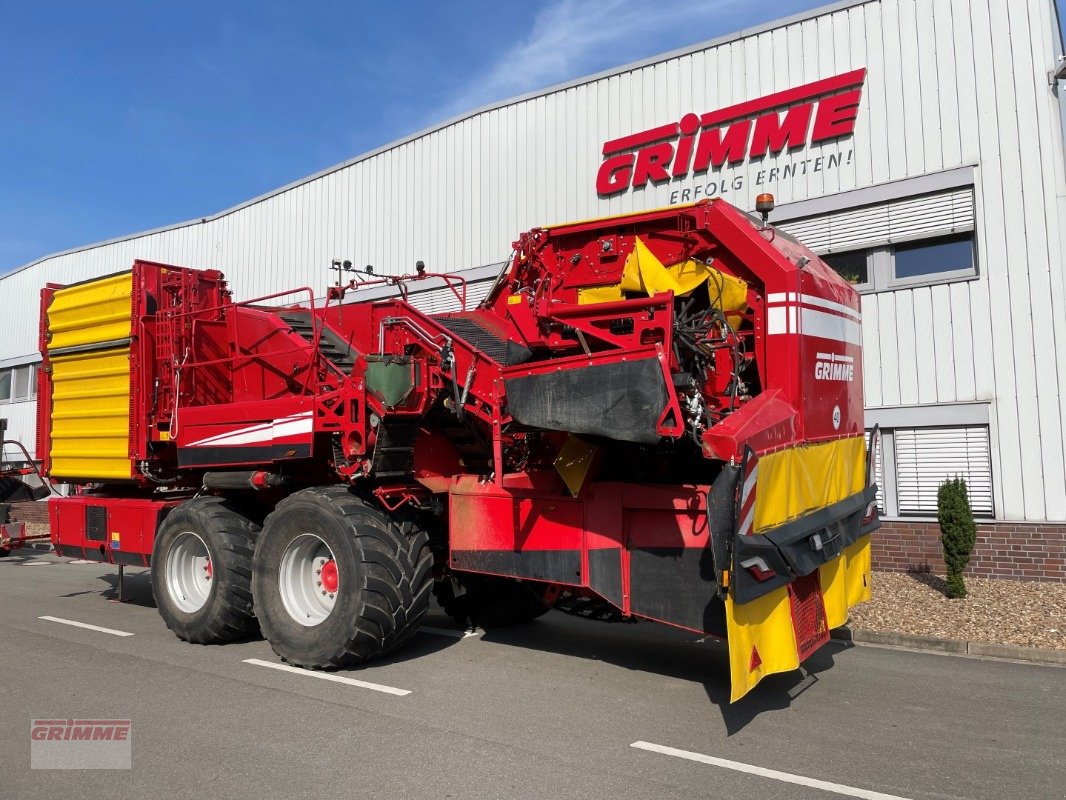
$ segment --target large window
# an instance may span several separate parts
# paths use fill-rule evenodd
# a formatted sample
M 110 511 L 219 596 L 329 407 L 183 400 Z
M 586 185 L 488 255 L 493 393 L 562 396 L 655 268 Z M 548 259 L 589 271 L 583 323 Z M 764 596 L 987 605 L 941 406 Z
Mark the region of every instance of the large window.
M 971 278 L 977 275 L 977 261 L 974 244 L 975 214 L 973 186 L 961 187 L 876 202 L 786 221 L 779 226 L 816 252 L 837 272 L 861 291 L 878 291 Z
M 972 508 L 976 517 L 992 518 L 994 514 L 991 463 L 988 427 L 983 425 L 969 426 L 917 428 L 899 428 L 883 431 L 882 447 L 877 466 L 877 477 L 879 486 L 878 505 L 885 516 L 913 516 L 932 517 L 936 515 L 938 489 L 944 481 L 957 477 L 965 479 Z
M 36 364 L 0 369 L 0 402 L 23 401 L 35 399 L 37 393 Z
M 864 288 L 869 285 L 869 253 L 863 250 L 840 253 L 826 254 L 822 256 L 823 260 L 847 281 L 859 288 Z
M 919 240 L 897 245 L 822 254 L 822 259 L 839 274 L 861 291 L 874 291 L 968 278 L 976 275 L 973 233 Z
M 895 247 L 893 253 L 893 275 L 896 280 L 917 279 L 939 276 L 972 274 L 974 266 L 972 234 L 963 236 L 946 237 L 912 243 Z

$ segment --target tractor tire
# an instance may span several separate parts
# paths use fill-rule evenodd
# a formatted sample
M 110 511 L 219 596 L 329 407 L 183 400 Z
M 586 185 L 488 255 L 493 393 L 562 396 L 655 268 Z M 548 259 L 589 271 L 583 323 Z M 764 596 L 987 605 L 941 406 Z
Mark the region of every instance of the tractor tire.
M 484 629 L 527 623 L 545 614 L 552 607 L 545 601 L 543 588 L 536 585 L 512 579 L 478 575 L 464 575 L 453 580 L 446 578 L 435 585 L 434 594 L 442 609 L 459 624 L 465 627 L 480 627 Z M 460 592 L 456 592 L 455 582 L 459 582 Z
M 306 668 L 335 668 L 362 663 L 386 654 L 409 639 L 417 630 L 429 606 L 433 561 L 427 532 L 405 514 L 390 515 L 358 498 L 346 485 L 313 487 L 290 495 L 267 517 L 255 551 L 252 586 L 262 631 L 276 653 L 287 662 Z
M 13 552 L 11 548 L 0 548 L 0 558 L 5 558 Z
M 151 562 L 152 589 L 157 607 L 168 628 L 183 640 L 200 644 L 215 644 L 253 636 L 258 630 L 251 587 L 252 561 L 259 526 L 242 514 L 230 500 L 220 497 L 202 497 L 188 500 L 165 517 L 155 541 Z

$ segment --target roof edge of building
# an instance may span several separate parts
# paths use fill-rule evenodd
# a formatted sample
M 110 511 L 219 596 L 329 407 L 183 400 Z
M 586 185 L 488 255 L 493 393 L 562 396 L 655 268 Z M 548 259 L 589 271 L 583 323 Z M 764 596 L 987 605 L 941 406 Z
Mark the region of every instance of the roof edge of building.
M 109 245 L 214 221 L 404 145 L 482 114 L 631 71 L 805 21 L 853 7 L 881 1 L 877 0 L 836 0 L 825 5 L 774 20 L 633 62 L 485 105 L 430 126 L 349 159 L 220 211 L 198 218 L 124 235 L 47 254 L 0 275 L 0 281 L 52 259 Z

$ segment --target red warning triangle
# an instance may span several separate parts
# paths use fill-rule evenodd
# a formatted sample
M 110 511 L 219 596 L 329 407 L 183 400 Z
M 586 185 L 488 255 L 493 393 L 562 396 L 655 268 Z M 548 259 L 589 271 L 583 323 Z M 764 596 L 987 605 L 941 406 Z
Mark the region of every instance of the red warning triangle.
M 749 671 L 753 671 L 757 669 L 763 663 L 756 647 L 753 646 L 749 667 Z

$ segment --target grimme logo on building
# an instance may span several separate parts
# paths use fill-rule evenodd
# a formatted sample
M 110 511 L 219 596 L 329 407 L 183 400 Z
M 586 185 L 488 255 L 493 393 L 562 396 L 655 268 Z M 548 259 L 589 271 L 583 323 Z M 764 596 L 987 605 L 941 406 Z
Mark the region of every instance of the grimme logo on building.
M 686 114 L 678 121 L 605 142 L 601 151 L 605 158 L 597 173 L 596 188 L 600 195 L 610 196 L 638 187 L 713 170 L 848 136 L 853 133 L 866 70 L 859 69 L 700 115 L 693 113 Z M 788 178 L 787 165 L 781 169 L 780 177 Z

